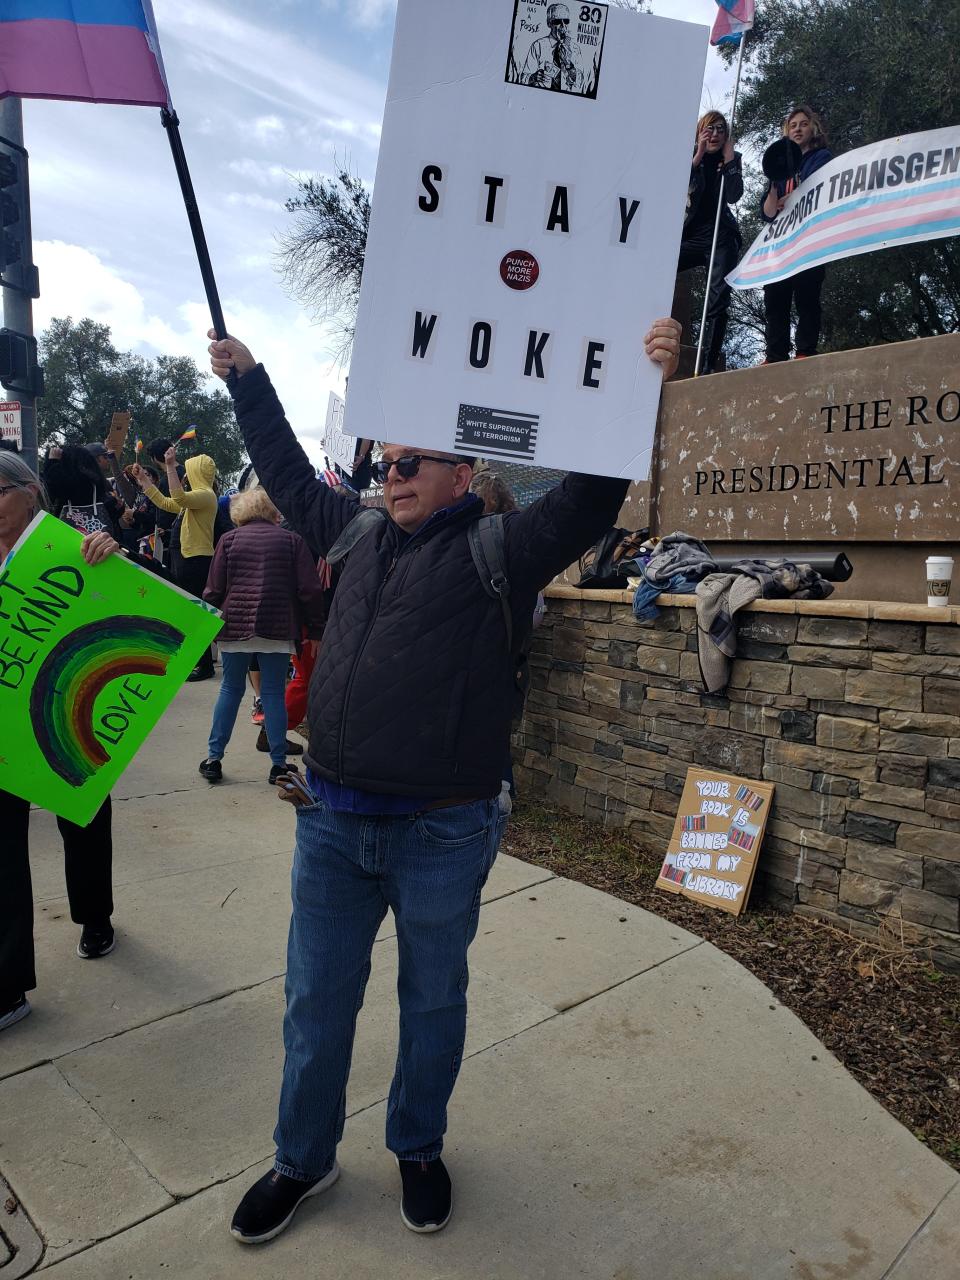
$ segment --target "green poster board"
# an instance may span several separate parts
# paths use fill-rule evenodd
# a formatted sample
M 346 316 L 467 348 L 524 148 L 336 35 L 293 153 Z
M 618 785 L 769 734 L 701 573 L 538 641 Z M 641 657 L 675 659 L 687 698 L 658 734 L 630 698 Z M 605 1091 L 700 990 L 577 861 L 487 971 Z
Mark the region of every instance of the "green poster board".
M 222 625 L 219 612 L 117 554 L 98 566 L 88 566 L 80 554 L 81 534 L 45 512 L 34 519 L 0 568 L 0 788 L 83 826 L 91 820 Z

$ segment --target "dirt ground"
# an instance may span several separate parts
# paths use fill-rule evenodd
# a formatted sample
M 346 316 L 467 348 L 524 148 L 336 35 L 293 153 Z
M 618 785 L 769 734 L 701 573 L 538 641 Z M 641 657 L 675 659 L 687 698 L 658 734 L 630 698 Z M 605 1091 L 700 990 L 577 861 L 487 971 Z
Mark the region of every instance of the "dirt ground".
M 541 804 L 526 806 L 518 803 L 502 851 L 616 896 L 670 920 L 710 942 L 749 969 L 789 1007 L 882 1105 L 941 1157 L 960 1171 L 960 978 L 937 971 L 921 951 L 911 950 L 892 934 L 868 943 L 820 923 L 755 902 L 738 918 L 654 887 L 663 856 L 641 847 L 623 831 L 611 831 Z

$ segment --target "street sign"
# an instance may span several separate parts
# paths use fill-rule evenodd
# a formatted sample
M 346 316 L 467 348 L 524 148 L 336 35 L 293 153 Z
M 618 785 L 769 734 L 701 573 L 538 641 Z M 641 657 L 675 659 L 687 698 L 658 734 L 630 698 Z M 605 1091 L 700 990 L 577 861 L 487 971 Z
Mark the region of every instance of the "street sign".
M 0 439 L 12 441 L 16 446 L 18 450 L 22 449 L 21 403 L 17 401 L 12 402 L 0 402 Z

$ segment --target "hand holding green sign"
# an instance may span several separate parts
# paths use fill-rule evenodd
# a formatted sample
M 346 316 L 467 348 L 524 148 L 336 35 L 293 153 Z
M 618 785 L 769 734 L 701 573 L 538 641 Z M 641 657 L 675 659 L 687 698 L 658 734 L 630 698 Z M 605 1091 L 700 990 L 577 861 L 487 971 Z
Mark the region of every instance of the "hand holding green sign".
M 118 555 L 92 567 L 80 556 L 81 535 L 48 514 L 40 514 L 32 521 L 0 569 L 0 787 L 80 825 L 88 823 L 159 719 L 221 625 L 218 612 Z

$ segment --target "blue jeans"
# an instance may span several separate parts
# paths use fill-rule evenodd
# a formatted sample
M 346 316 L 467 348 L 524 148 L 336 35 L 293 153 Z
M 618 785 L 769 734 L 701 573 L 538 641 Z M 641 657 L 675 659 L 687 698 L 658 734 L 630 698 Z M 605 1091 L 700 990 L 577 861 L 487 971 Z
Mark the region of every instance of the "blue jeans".
M 481 891 L 495 858 L 506 819 L 495 798 L 395 818 L 335 812 L 323 803 L 299 808 L 292 878 L 293 911 L 289 936 L 284 1029 L 285 1060 L 276 1138 L 276 1170 L 312 1182 L 330 1170 L 344 1128 L 346 1092 L 357 1016 L 362 1005 L 375 936 L 389 906 L 394 912 L 398 937 L 400 1029 L 397 1061 L 386 1112 L 386 1145 L 398 1158 L 433 1160 L 441 1154 L 447 1107 L 458 1074 L 465 1040 L 468 977 L 467 952 L 477 930 Z
M 245 693 L 250 654 L 243 652 L 221 652 L 222 681 L 213 716 L 207 754 L 208 760 L 222 760 L 231 737 L 237 715 Z M 290 655 L 279 653 L 259 653 L 258 658 L 261 675 L 261 697 L 264 713 L 264 723 L 272 765 L 284 765 L 286 758 L 286 741 L 287 719 L 284 697 Z

